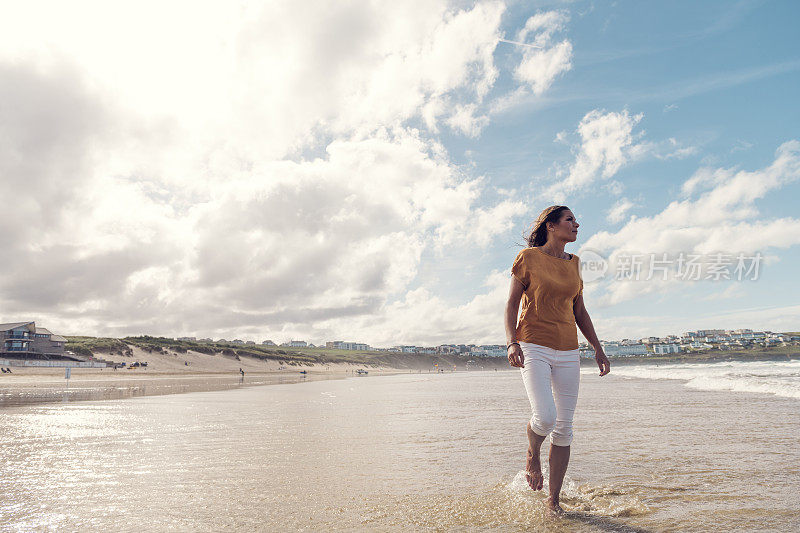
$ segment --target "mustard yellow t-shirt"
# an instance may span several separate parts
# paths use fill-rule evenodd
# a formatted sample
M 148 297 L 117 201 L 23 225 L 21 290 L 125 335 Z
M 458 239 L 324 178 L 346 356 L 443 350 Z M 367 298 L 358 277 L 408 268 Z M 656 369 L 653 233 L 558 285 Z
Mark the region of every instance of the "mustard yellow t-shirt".
M 537 247 L 523 249 L 517 256 L 512 267 L 512 276 L 518 279 L 525 289 L 521 301 L 521 311 L 517 325 L 516 334 L 518 341 L 533 343 L 559 350 L 572 350 L 578 348 L 577 328 L 573 308 L 573 304 L 582 293 L 583 283 L 580 274 L 580 262 L 578 256 L 573 254 L 570 259 L 557 258 L 542 251 Z

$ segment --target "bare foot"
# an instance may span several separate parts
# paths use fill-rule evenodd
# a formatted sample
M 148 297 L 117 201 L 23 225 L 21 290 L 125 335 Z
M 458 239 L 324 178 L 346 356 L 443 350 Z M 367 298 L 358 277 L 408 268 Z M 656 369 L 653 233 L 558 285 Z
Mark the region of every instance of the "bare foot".
M 529 447 L 527 453 L 526 468 L 526 472 L 525 476 L 528 483 L 532 490 L 541 490 L 543 486 L 543 475 L 542 475 L 540 459 L 538 454 L 534 455 Z
M 560 506 L 558 501 L 554 501 L 552 497 L 548 497 L 545 501 L 545 505 L 546 505 L 549 511 L 552 516 L 563 516 L 565 513 L 562 507 Z

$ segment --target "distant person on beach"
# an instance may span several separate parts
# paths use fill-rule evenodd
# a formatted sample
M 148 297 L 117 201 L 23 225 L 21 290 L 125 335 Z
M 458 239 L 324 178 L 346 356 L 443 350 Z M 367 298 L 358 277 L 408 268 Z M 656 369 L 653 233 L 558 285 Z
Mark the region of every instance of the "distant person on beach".
M 511 365 L 520 369 L 533 414 L 526 428 L 528 443 L 526 466 L 526 479 L 532 490 L 541 490 L 544 485 L 539 452 L 546 436 L 550 433 L 549 474 L 549 496 L 546 501 L 550 510 L 559 514 L 564 513 L 559 503 L 560 492 L 569 460 L 573 417 L 579 391 L 580 365 L 576 323 L 594 351 L 601 377 L 609 373 L 610 364 L 597 337 L 582 297 L 583 284 L 578 256 L 564 252 L 565 244 L 576 241 L 579 224 L 567 206 L 551 206 L 542 211 L 526 238 L 528 246 L 517 255 L 511 270 L 512 279 L 505 314 L 508 360 Z

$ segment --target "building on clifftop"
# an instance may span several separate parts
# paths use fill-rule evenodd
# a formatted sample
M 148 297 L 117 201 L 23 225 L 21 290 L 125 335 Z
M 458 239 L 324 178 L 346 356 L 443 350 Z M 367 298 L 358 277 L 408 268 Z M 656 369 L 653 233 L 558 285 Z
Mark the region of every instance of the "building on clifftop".
M 30 359 L 40 359 L 61 358 L 65 356 L 65 346 L 67 339 L 59 335 L 54 334 L 45 328 L 38 327 L 32 322 L 24 322 L 0 324 L 0 354 L 12 357 L 22 357 Z

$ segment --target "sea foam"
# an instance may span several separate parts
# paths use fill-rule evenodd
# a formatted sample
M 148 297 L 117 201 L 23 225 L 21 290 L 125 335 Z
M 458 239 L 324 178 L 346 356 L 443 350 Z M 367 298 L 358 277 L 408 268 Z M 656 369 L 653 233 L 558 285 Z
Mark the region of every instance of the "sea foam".
M 685 386 L 696 389 L 709 390 L 725 390 L 737 392 L 765 393 L 788 398 L 800 398 L 800 360 L 792 361 L 760 361 L 705 363 L 618 365 L 612 368 L 612 373 L 626 377 L 650 379 L 675 379 L 684 381 Z

